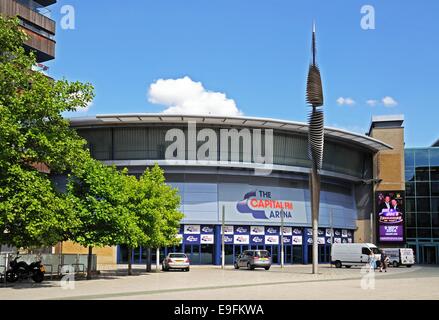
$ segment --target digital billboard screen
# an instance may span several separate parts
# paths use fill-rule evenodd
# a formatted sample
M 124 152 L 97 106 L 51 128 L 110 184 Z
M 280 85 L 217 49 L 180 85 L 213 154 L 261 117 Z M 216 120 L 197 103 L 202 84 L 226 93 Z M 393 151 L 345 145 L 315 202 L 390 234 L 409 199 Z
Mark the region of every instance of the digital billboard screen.
M 376 193 L 377 222 L 378 236 L 378 241 L 381 243 L 403 243 L 405 240 L 405 206 L 404 191 L 381 191 Z

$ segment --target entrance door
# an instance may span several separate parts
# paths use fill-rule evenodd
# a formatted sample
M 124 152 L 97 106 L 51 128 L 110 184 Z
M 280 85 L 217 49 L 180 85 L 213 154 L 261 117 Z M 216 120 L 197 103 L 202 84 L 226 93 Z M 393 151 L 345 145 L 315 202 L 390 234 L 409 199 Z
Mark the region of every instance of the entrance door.
M 277 264 L 280 263 L 279 254 L 278 249 L 279 249 L 277 245 L 270 245 L 266 246 L 265 250 L 267 250 L 270 254 L 272 258 L 272 262 L 273 264 Z
M 420 263 L 423 264 L 437 264 L 437 247 L 435 246 L 431 246 L 425 245 L 420 247 L 421 251 L 421 259 Z
M 284 245 L 284 263 L 287 264 L 292 264 L 293 262 L 293 246 L 291 245 Z

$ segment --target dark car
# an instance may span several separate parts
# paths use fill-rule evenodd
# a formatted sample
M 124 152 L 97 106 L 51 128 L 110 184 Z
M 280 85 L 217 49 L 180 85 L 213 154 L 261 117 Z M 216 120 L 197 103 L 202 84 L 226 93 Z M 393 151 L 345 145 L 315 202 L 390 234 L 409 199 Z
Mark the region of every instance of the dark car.
M 258 268 L 264 268 L 265 270 L 269 270 L 272 264 L 272 260 L 270 254 L 267 250 L 246 250 L 236 258 L 234 265 L 235 269 L 239 269 L 241 267 L 247 268 L 251 270 Z

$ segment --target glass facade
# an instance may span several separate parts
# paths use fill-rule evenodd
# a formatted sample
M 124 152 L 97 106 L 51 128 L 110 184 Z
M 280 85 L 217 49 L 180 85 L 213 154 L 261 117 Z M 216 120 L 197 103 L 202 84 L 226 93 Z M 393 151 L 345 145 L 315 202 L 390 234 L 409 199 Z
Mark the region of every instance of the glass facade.
M 109 128 L 77 128 L 78 133 L 88 141 L 88 146 L 93 157 L 99 160 L 164 160 L 166 149 L 172 142 L 166 142 L 165 136 L 168 130 L 174 126 L 166 127 L 166 125 L 156 127 L 151 125 L 147 127 L 142 126 Z M 327 140 L 325 144 L 325 148 L 323 169 L 330 171 L 349 175 L 360 178 L 368 179 L 372 177 L 372 156 L 370 152 L 356 148 L 353 146 Z M 288 133 L 280 131 L 274 131 L 273 144 L 273 164 L 280 165 L 303 167 L 310 167 L 310 162 L 308 158 L 308 141 L 307 135 Z M 254 156 L 252 150 L 242 150 L 245 148 L 239 148 L 239 154 L 233 154 L 229 147 L 228 158 L 239 157 L 240 161 L 246 162 L 243 159 L 250 159 L 254 163 Z M 216 132 L 217 136 L 221 137 L 220 128 L 208 127 Z M 175 126 L 183 131 L 187 138 L 187 128 Z M 197 148 L 201 146 L 204 142 L 197 141 Z M 220 139 L 218 139 L 217 147 L 220 151 Z M 218 152 L 218 160 L 220 160 L 220 152 Z M 265 139 L 262 133 L 262 142 Z
M 405 150 L 405 168 L 406 190 L 406 217 L 407 239 L 408 245 L 414 249 L 419 263 L 434 264 L 439 264 L 439 147 L 433 147 L 431 148 L 414 148 Z

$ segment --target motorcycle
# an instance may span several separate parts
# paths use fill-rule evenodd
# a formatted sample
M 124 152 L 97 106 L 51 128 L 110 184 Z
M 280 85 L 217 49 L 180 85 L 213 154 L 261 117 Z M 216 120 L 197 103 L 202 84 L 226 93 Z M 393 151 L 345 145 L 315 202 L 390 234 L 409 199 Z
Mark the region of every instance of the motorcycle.
M 45 273 L 45 268 L 43 264 L 39 261 L 28 264 L 23 261 L 17 262 L 22 257 L 18 256 L 9 263 L 10 269 L 6 273 L 6 281 L 12 283 L 17 282 L 15 281 L 27 279 L 30 277 L 33 281 L 37 283 L 41 283 L 44 279 Z

